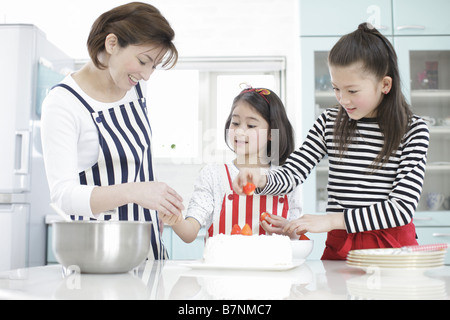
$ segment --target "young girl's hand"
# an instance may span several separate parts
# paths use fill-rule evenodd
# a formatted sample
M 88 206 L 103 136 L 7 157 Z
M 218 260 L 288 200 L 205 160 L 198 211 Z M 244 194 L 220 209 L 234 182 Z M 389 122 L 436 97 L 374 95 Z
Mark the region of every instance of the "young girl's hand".
M 178 215 L 176 215 L 169 213 L 167 214 L 163 213 L 159 213 L 159 217 L 163 223 L 168 224 L 166 225 L 172 226 L 184 220 L 184 218 L 182 214 Z
M 233 188 L 236 193 L 240 195 L 245 195 L 243 188 L 248 182 L 252 182 L 257 188 L 264 188 L 267 182 L 267 178 L 264 169 L 258 168 L 241 168 L 238 175 L 233 181 Z

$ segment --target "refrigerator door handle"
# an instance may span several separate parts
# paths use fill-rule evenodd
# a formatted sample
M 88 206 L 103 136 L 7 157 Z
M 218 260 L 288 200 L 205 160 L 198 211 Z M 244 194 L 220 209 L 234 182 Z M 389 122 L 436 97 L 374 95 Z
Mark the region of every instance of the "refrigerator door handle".
M 24 174 L 24 175 L 29 173 L 29 168 L 30 136 L 30 131 L 16 131 L 16 143 L 15 168 L 14 170 L 15 174 Z

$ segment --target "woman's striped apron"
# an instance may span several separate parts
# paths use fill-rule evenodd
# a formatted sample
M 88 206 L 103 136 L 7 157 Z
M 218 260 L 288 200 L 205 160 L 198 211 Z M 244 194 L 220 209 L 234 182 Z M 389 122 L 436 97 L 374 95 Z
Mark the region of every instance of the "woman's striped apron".
M 98 130 L 99 136 L 99 155 L 97 163 L 90 168 L 79 173 L 80 183 L 86 185 L 106 186 L 134 182 L 154 181 L 151 151 L 151 128 L 147 116 L 146 103 L 139 84 L 135 87 L 138 95 L 138 99 L 125 104 L 116 106 L 109 109 L 97 112 L 74 90 L 66 84 L 58 84 L 58 86 L 66 89 L 76 96 L 91 115 L 93 121 Z M 168 258 L 166 251 L 161 238 L 158 215 L 156 211 L 144 208 L 133 203 L 129 203 L 100 216 L 97 220 L 152 221 L 153 228 L 151 244 L 152 248 L 149 255 L 149 259 L 164 259 Z M 70 216 L 74 220 L 83 220 L 83 216 Z
M 224 234 L 229 235 L 234 225 L 238 224 L 242 230 L 246 223 L 252 228 L 252 233 L 261 235 L 265 234 L 265 230 L 260 225 L 260 217 L 261 213 L 266 212 L 275 215 L 281 216 L 287 219 L 289 206 L 287 196 L 254 195 L 250 196 L 240 196 L 233 191 L 232 184 L 232 180 L 230 176 L 229 170 L 227 165 L 225 165 L 224 176 L 224 182 L 229 188 L 224 197 L 221 211 L 219 216 L 214 217 L 214 221 L 208 231 L 208 236 L 211 237 L 218 234 Z

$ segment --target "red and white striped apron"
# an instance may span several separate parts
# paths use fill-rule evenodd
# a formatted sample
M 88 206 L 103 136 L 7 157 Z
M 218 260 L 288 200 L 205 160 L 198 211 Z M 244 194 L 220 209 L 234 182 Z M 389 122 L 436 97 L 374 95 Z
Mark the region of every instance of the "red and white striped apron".
M 228 181 L 229 189 L 225 194 L 220 215 L 215 217 L 213 222 L 208 231 L 208 236 L 211 237 L 218 234 L 224 234 L 229 235 L 234 225 L 238 224 L 242 229 L 246 223 L 252 228 L 252 233 L 262 235 L 266 233 L 260 225 L 260 217 L 261 213 L 266 212 L 275 215 L 281 216 L 287 220 L 289 206 L 287 196 L 254 195 L 250 196 L 240 196 L 233 191 L 232 184 L 232 180 L 230 176 L 229 170 L 227 165 L 225 165 L 224 175 L 226 174 L 224 181 Z

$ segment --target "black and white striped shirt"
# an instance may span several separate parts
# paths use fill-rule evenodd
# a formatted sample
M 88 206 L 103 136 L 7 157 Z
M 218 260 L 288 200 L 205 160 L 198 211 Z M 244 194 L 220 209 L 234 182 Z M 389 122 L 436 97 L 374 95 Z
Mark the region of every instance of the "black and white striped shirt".
M 383 137 L 376 119 L 364 118 L 358 121 L 356 134 L 354 140 L 348 147 L 345 157 L 341 158 L 334 147 L 333 136 L 333 130 L 338 108 L 330 108 L 321 114 L 308 134 L 302 146 L 291 155 L 283 166 L 279 169 L 268 172 L 268 181 L 266 187 L 262 190 L 261 194 L 283 194 L 288 192 L 295 186 L 304 182 L 312 170 L 326 155 L 329 159 L 328 198 L 327 213 L 335 213 L 344 212 L 345 222 L 347 232 L 351 233 L 391 228 L 405 225 L 411 222 L 419 201 L 424 180 L 427 153 L 429 142 L 429 132 L 426 124 L 419 116 L 414 116 L 410 127 L 397 151 L 382 168 L 372 169 L 373 162 L 381 150 L 383 142 Z

